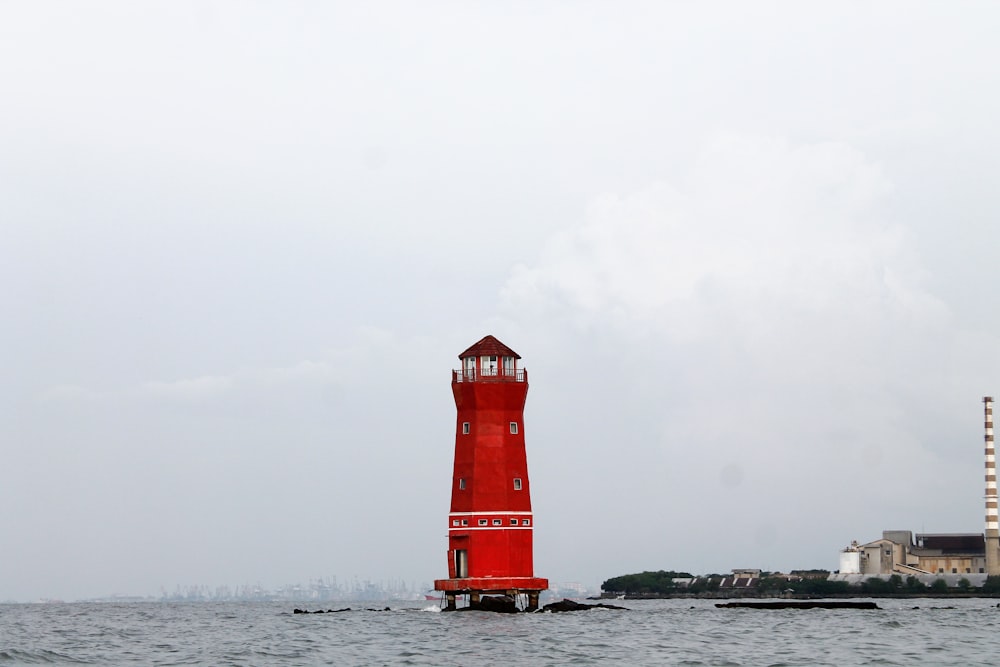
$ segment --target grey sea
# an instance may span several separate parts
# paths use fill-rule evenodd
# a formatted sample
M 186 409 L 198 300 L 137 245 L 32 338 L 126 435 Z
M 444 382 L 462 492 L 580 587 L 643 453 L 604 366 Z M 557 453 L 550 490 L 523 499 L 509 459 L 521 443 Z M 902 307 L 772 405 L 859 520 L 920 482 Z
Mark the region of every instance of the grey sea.
M 315 603 L 91 603 L 0 605 L 0 665 L 470 665 L 995 665 L 1000 663 L 1000 609 L 989 599 L 905 599 L 877 601 L 882 610 L 773 610 L 717 609 L 710 600 L 623 601 L 630 611 L 593 610 L 573 613 L 504 615 L 481 612 L 441 613 L 430 602 L 336 603 L 333 608 L 352 607 L 352 612 L 294 615 L 293 608 L 320 609 Z

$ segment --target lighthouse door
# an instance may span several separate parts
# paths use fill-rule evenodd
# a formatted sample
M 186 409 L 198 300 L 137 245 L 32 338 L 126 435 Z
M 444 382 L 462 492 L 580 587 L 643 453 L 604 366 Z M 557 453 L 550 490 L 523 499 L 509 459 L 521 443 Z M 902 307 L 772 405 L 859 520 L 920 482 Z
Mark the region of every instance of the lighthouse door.
M 455 551 L 455 556 L 456 578 L 468 578 L 468 563 L 467 550 L 460 549 Z

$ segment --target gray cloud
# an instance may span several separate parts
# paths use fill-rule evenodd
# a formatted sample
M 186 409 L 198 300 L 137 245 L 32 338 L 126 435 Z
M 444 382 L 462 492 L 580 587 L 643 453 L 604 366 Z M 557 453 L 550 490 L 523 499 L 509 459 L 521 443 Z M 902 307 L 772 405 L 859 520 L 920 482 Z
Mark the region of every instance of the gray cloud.
M 111 0 L 91 5 L 7 4 L 0 11 L 0 263 L 3 369 L 0 385 L 0 530 L 5 537 L 0 599 L 155 593 L 178 584 L 278 584 L 332 575 L 429 581 L 443 573 L 454 411 L 448 384 L 458 351 L 491 332 L 522 354 L 532 379 L 525 422 L 537 523 L 536 568 L 541 577 L 589 583 L 636 569 L 834 568 L 837 549 L 889 527 L 970 532 L 982 529 L 981 404 L 998 376 L 995 247 L 999 102 L 993 5 L 913 7 L 910 3 L 765 4 L 487 5 L 174 3 L 140 10 Z

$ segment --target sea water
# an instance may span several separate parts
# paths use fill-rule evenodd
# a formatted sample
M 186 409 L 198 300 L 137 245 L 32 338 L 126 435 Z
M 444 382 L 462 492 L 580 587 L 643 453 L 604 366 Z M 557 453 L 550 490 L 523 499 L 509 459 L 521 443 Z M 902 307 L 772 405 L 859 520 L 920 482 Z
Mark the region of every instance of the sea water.
M 993 599 L 876 599 L 882 610 L 779 610 L 719 609 L 709 600 L 614 601 L 630 611 L 591 610 L 582 612 L 504 615 L 481 612 L 444 613 L 427 602 L 333 603 L 332 608 L 352 607 L 351 611 L 320 614 L 293 614 L 296 607 L 312 610 L 331 608 L 331 603 L 130 603 L 0 604 L 0 665 L 44 664 L 147 665 L 851 665 L 1000 665 L 1000 610 Z

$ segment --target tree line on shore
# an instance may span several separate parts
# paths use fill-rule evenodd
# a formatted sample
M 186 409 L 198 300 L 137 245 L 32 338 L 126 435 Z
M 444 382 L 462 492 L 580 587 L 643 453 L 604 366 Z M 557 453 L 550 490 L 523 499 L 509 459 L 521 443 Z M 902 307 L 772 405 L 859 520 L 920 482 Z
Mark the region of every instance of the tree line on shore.
M 931 595 L 961 593 L 1000 594 L 1000 577 L 989 576 L 982 587 L 974 587 L 968 578 L 960 578 L 956 587 L 949 587 L 944 578 L 938 578 L 928 585 L 913 575 L 904 578 L 896 573 L 886 579 L 871 577 L 857 584 L 828 580 L 829 570 L 811 570 L 799 574 L 763 573 L 752 587 L 758 594 L 787 594 L 829 596 L 838 595 Z M 605 580 L 601 587 L 605 593 L 638 596 L 665 596 L 683 594 L 718 594 L 727 575 L 713 574 L 694 576 L 686 572 L 666 571 L 662 570 L 623 575 Z

